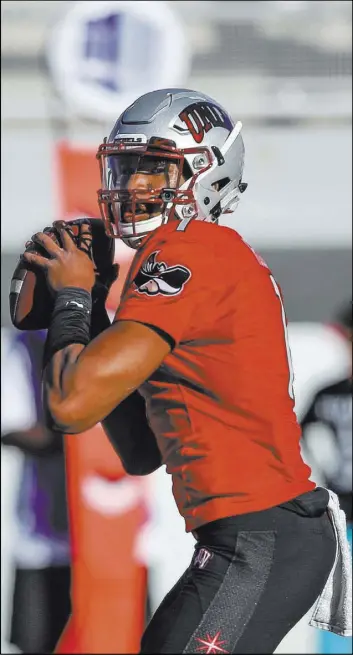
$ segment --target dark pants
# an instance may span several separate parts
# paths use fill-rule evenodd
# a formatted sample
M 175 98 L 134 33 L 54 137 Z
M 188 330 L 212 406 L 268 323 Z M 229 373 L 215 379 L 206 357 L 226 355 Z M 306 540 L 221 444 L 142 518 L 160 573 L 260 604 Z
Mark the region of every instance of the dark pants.
M 194 557 L 189 567 L 160 605 L 148 626 L 142 639 L 140 653 L 273 653 L 284 637 L 313 605 L 323 589 L 334 562 L 336 547 L 334 532 L 326 510 L 328 495 L 324 489 L 318 489 L 281 506 L 264 511 L 219 520 L 201 527 L 195 534 L 197 540 Z
M 59 566 L 40 569 L 16 569 L 15 580 L 11 634 L 10 641 L 25 653 L 52 653 L 71 612 L 70 593 L 70 568 L 66 566 Z

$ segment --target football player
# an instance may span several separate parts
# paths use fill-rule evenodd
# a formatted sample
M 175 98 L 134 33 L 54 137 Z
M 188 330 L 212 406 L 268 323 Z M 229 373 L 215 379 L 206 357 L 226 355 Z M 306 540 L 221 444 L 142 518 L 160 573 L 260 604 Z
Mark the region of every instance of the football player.
M 308 611 L 321 592 L 333 565 L 336 549 L 335 536 L 327 513 L 328 491 L 315 487 L 299 450 L 300 431 L 294 411 L 293 378 L 282 293 L 268 266 L 235 230 L 220 225 L 222 215 L 234 211 L 247 185 L 243 182 L 244 148 L 240 122 L 234 122 L 220 103 L 201 93 L 184 89 L 164 89 L 145 94 L 124 111 L 97 152 L 101 172 L 100 209 L 109 236 L 120 238 L 136 252 L 112 326 L 101 313 L 102 332 L 91 340 L 92 289 L 96 280 L 94 262 L 73 242 L 67 230 L 61 227 L 61 247 L 42 231 L 33 237 L 33 242 L 45 248 L 47 255 L 25 252 L 25 260 L 45 270 L 49 286 L 55 294 L 55 305 L 48 332 L 43 387 L 48 423 L 66 433 L 78 434 L 100 421 L 130 474 L 147 474 L 164 463 L 172 476 L 174 497 L 187 529 L 197 539 L 192 563 L 158 608 L 142 637 L 141 653 L 272 653 L 288 631 Z

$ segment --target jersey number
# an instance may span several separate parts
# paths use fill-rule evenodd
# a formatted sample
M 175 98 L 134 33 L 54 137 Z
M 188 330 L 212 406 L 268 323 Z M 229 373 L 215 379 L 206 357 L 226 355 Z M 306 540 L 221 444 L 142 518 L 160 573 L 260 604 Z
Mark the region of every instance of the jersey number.
M 289 370 L 289 375 L 288 392 L 291 399 L 294 400 L 294 387 L 293 389 L 294 375 L 292 361 L 291 353 L 289 343 L 287 325 L 286 317 L 281 295 L 279 288 L 275 280 L 271 274 L 270 278 L 276 294 L 279 299 L 281 307 L 281 312 L 284 331 L 285 342 L 286 346 L 288 366 Z
M 176 231 L 185 231 L 186 227 L 187 227 L 191 220 L 193 220 L 193 216 L 191 216 L 189 217 L 183 218 L 178 225 L 176 229 Z

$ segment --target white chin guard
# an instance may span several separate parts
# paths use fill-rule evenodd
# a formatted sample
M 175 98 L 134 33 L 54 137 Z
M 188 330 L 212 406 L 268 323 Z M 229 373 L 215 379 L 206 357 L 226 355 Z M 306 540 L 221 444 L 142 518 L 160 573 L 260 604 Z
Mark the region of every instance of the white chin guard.
M 127 223 L 119 222 L 119 235 L 122 241 L 131 248 L 137 249 L 139 246 L 143 238 L 163 224 L 165 220 L 162 214 L 158 215 L 143 221 L 135 221 L 135 223 Z

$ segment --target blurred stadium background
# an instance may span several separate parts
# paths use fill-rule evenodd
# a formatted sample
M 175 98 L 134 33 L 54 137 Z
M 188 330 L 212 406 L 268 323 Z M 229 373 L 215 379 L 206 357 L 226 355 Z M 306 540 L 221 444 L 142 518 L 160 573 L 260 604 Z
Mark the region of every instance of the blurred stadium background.
M 212 95 L 243 123 L 246 157 L 244 178 L 250 185 L 231 224 L 263 255 L 284 291 L 296 380 L 297 412 L 303 412 L 315 390 L 326 382 L 344 375 L 349 366 L 349 354 L 343 339 L 328 326 L 337 308 L 352 297 L 352 184 L 352 76 L 352 3 L 347 1 L 208 1 L 166 2 L 184 32 L 189 52 L 180 53 L 180 42 L 170 42 L 176 62 L 184 53 L 185 77 L 180 84 Z M 60 195 L 54 150 L 61 139 L 95 150 L 112 123 L 104 117 L 86 117 L 71 111 L 55 89 L 45 51 L 52 29 L 75 2 L 34 0 L 1 2 L 2 129 L 1 168 L 2 235 L 1 318 L 3 354 L 10 350 L 14 337 L 8 310 L 9 282 L 20 252 L 32 234 L 59 217 Z M 150 573 L 150 593 L 152 610 L 187 565 L 194 541 L 183 533 L 183 523 L 173 507 L 169 484 L 162 470 L 147 480 L 147 540 L 138 535 L 139 552 Z M 23 454 L 2 447 L 2 652 L 6 652 L 11 614 L 11 598 L 13 593 L 12 552 L 16 531 L 14 507 Z M 279 648 L 278 652 L 321 653 L 316 634 L 303 620 Z M 2 361 L 2 387 L 12 373 Z M 116 257 L 129 262 L 128 250 L 121 249 Z

